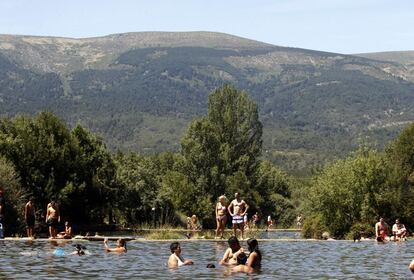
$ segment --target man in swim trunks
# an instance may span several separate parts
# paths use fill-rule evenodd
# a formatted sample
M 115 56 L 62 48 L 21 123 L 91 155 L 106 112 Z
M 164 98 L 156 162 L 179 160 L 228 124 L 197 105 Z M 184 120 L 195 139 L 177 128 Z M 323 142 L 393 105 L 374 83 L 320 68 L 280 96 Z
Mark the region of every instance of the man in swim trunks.
M 48 205 L 46 217 L 46 223 L 47 223 L 49 227 L 49 231 L 50 237 L 48 238 L 56 238 L 57 236 L 57 226 L 60 221 L 60 215 L 59 210 L 54 200 L 52 200 Z
M 382 217 L 380 217 L 379 222 L 378 221 L 375 225 L 375 228 L 376 240 L 380 242 L 385 241 L 388 236 L 387 237 L 388 229 L 388 225 L 387 225 Z
M 25 219 L 27 226 L 27 237 L 33 238 L 33 231 L 35 223 L 35 211 L 34 198 L 32 197 L 30 197 L 29 201 L 26 203 L 25 208 Z
M 237 228 L 239 228 L 241 232 L 241 238 L 244 239 L 244 217 L 246 214 L 249 207 L 245 201 L 241 199 L 239 191 L 235 193 L 235 198 L 230 204 L 228 208 L 229 213 L 232 217 L 232 221 L 233 235 L 237 237 Z
M 395 223 L 392 228 L 393 238 L 395 242 L 397 238 L 400 240 L 402 240 L 406 238 L 407 231 L 404 224 L 400 223 L 399 219 L 396 219 Z

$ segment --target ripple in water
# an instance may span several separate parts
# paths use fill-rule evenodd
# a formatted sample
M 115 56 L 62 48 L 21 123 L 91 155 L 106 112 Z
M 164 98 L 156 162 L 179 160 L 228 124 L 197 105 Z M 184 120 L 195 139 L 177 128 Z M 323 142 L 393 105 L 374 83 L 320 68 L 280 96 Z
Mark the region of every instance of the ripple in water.
M 185 241 L 181 242 L 184 257 L 194 259 L 195 265 L 182 267 L 178 269 L 168 269 L 166 263 L 169 256 L 169 242 L 128 242 L 128 252 L 124 254 L 113 254 L 105 253 L 102 242 L 84 242 L 90 254 L 85 256 L 69 255 L 73 250 L 73 241 L 63 241 L 55 244 L 45 240 L 28 241 L 0 241 L 0 253 L 1 257 L 0 278 L 25 278 L 34 276 L 38 278 L 75 279 L 87 277 L 101 279 L 113 278 L 120 279 L 132 278 L 149 279 L 235 279 L 246 278 L 243 274 L 232 273 L 229 268 L 217 265 L 227 247 L 226 242 L 204 242 Z M 413 257 L 411 248 L 413 241 L 398 243 L 377 244 L 373 241 L 367 241 L 356 243 L 345 241 L 264 241 L 259 244 L 263 254 L 262 267 L 260 271 L 247 278 L 255 279 L 378 279 L 411 278 L 412 275 L 407 266 Z M 57 257 L 52 253 L 58 248 L 66 253 L 62 257 Z M 206 268 L 207 263 L 214 263 L 217 268 Z M 247 248 L 246 243 L 242 242 L 243 247 Z

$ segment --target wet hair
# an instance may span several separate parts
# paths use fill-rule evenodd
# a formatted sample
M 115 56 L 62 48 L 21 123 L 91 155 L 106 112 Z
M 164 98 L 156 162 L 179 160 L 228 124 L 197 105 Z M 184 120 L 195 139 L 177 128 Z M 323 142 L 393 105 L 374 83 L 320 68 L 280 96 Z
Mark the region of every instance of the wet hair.
M 238 251 L 240 247 L 241 247 L 238 239 L 236 238 L 238 237 L 233 236 L 228 239 L 228 244 L 230 248 L 236 247 L 237 245 L 238 249 L 237 249 Z
M 209 263 L 209 265 L 208 263 L 206 267 L 209 268 L 215 268 L 215 265 L 211 263 Z
M 126 243 L 125 239 L 121 239 L 123 238 L 119 239 L 119 242 L 121 246 L 125 248 L 125 251 L 127 251 Z
M 76 248 L 78 256 L 79 255 L 85 255 L 85 253 L 86 252 L 82 251 L 86 249 L 86 247 L 80 244 L 77 244 L 73 246 Z
M 245 265 L 247 261 L 247 256 L 244 252 L 240 252 L 242 253 L 238 254 L 237 259 L 237 264 L 240 264 Z
M 249 248 L 250 253 L 255 252 L 257 253 L 261 261 L 261 253 L 258 247 L 258 241 L 255 239 L 251 238 L 247 240 L 248 250 Z
M 180 246 L 180 243 L 178 242 L 174 242 L 172 243 L 171 243 L 170 247 L 171 253 L 174 253 L 176 249 Z

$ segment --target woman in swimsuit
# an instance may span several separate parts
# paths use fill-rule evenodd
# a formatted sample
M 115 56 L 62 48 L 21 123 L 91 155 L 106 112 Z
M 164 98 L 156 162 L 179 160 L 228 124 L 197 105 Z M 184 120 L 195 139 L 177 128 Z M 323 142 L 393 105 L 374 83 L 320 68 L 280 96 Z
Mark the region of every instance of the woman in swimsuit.
M 108 245 L 108 238 L 105 238 L 104 240 L 104 244 L 106 252 L 110 252 L 121 253 L 127 252 L 126 246 L 126 242 L 125 240 L 121 238 L 117 240 L 117 247 L 115 248 L 110 248 Z
M 186 261 L 181 255 L 181 248 L 179 242 L 173 242 L 172 244 L 171 242 L 170 248 L 171 254 L 168 260 L 168 267 L 170 268 L 174 268 L 179 267 L 185 265 L 193 265 L 193 261 L 188 259 Z
M 260 269 L 262 256 L 260 251 L 258 247 L 258 243 L 256 239 L 247 239 L 247 244 L 250 252 L 249 256 L 245 265 L 240 264 L 233 269 L 234 271 L 239 272 L 251 273 L 255 271 L 256 270 Z
M 219 238 L 219 233 L 221 233 L 220 239 L 221 238 L 223 238 L 225 227 L 227 220 L 227 209 L 226 198 L 223 194 L 222 196 L 220 196 L 216 205 L 216 210 L 215 208 L 217 226 L 215 239 Z
M 225 252 L 222 259 L 220 262 L 221 265 L 236 265 L 237 263 L 237 256 L 243 251 L 241 247 L 237 238 L 238 237 L 233 236 L 228 239 L 228 243 L 229 247 Z

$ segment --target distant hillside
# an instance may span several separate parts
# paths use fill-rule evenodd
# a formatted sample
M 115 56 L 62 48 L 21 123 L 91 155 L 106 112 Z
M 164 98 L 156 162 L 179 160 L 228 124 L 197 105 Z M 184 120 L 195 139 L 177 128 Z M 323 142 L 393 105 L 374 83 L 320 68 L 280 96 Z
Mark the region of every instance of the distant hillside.
M 407 80 L 414 81 L 414 51 L 395 51 L 393 52 L 383 52 L 373 53 L 357 54 L 356 56 L 364 57 L 366 58 L 383 61 L 394 62 L 398 63 L 404 67 L 406 73 L 405 75 Z
M 72 124 L 79 122 L 100 134 L 112 149 L 133 150 L 148 153 L 179 149 L 181 137 L 192 118 L 206 113 L 208 93 L 226 83 L 232 83 L 238 88 L 247 90 L 259 105 L 264 128 L 264 156 L 291 170 L 301 170 L 347 154 L 356 148 L 361 138 L 368 137 L 380 146 L 390 140 L 405 125 L 414 119 L 414 76 L 412 70 L 405 61 L 368 58 L 292 48 L 279 47 L 221 33 L 201 32 L 178 33 L 147 32 L 112 35 L 98 38 L 79 39 L 0 35 L 0 111 L 3 116 L 12 116 L 18 113 L 32 114 L 45 109 L 53 111 Z

